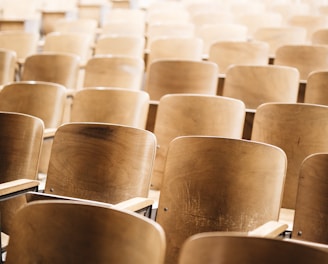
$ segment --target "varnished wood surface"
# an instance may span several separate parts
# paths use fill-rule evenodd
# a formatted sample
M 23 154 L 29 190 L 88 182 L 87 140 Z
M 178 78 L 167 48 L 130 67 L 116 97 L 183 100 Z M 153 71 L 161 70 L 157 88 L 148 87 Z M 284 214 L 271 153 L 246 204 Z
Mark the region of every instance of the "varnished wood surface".
M 324 105 L 328 105 L 327 80 L 328 82 L 328 70 L 326 71 L 315 71 L 309 74 L 307 80 L 304 98 L 304 102 L 307 103 L 320 104 Z
M 111 123 L 131 126 L 144 129 L 146 127 L 149 105 L 149 96 L 145 91 L 119 88 L 92 88 L 88 89 L 83 89 L 78 91 L 74 96 L 71 112 L 70 122 L 94 122 Z
M 237 139 L 230 139 L 218 137 L 200 136 L 196 137 L 180 137 L 172 141 L 169 147 L 161 192 L 160 191 L 159 206 L 157 216 L 157 222 L 163 226 L 167 237 L 167 248 L 166 263 L 176 263 L 181 245 L 188 237 L 199 232 L 216 231 L 229 231 L 248 232 L 271 220 L 278 220 L 287 163 L 286 157 L 283 151 L 275 146 L 249 141 Z
M 210 233 L 199 234 L 192 237 L 185 243 L 183 250 L 178 263 L 183 264 L 219 263 L 224 264 L 232 263 L 239 264 L 260 264 L 264 263 L 271 264 L 281 263 L 320 264 L 328 262 L 328 253 L 321 250 L 312 248 L 305 245 L 284 241 L 277 239 L 273 239 L 243 236 L 243 234 L 219 232 L 208 232 Z
M 249 65 L 235 65 L 230 67 L 226 73 L 222 95 L 242 100 L 245 104 L 246 108 L 255 109 L 262 103 L 271 102 L 285 102 L 296 103 L 298 94 L 299 82 L 300 75 L 296 69 L 291 67 L 272 65 L 261 65 L 257 66 Z
M 295 209 L 296 196 L 297 192 L 300 166 L 305 157 L 313 153 L 328 151 L 328 140 L 327 136 L 328 122 L 328 106 L 305 104 L 271 103 L 267 103 L 257 108 L 254 119 L 251 139 L 257 141 L 269 143 L 279 147 L 283 149 L 287 155 L 288 159 L 288 165 L 282 207 L 290 209 Z
M 72 123 L 63 125 L 57 129 L 53 143 L 46 183 L 45 192 L 55 194 L 93 200 L 110 203 L 117 203 L 135 197 L 147 197 L 149 188 L 156 147 L 156 139 L 152 132 L 141 129 L 119 125 L 100 123 Z
M 245 106 L 243 102 L 235 99 L 211 95 L 181 94 L 164 95 L 159 102 L 154 131 L 158 141 L 158 145 L 152 179 L 152 188 L 160 189 L 161 185 L 167 152 L 169 144 L 173 139 L 179 136 L 198 135 L 219 136 L 233 138 L 242 138 L 245 116 Z
M 151 100 L 159 100 L 164 94 L 183 93 L 188 93 L 209 94 L 214 95 L 216 94 L 218 79 L 218 68 L 216 64 L 212 62 L 183 60 L 160 60 L 152 63 L 150 68 L 146 77 L 145 89 L 149 94 Z
M 6 263 L 40 262 L 45 263 L 82 263 L 86 262 L 101 263 L 128 263 L 139 264 L 150 263 L 159 264 L 163 263 L 165 246 L 165 235 L 161 227 L 153 221 L 134 213 L 69 201 L 37 201 L 29 204 L 18 212 L 14 225 L 14 229 L 11 235 L 6 259 Z
M 93 87 L 98 86 L 109 87 L 128 88 L 137 90 L 141 90 L 142 83 L 144 74 L 144 67 L 145 67 L 143 59 L 134 57 L 124 56 L 98 55 L 87 61 L 85 68 L 85 74 L 83 83 L 83 87 Z
M 302 163 L 300 171 L 300 175 L 295 210 L 294 226 L 293 229 L 292 238 L 297 239 L 314 242 L 328 244 L 328 211 L 327 207 L 328 197 L 328 152 L 323 153 L 318 153 L 308 156 Z
M 11 82 L 15 81 L 15 75 L 17 64 L 17 56 L 16 52 L 11 49 L 7 49 L 1 48 L 1 42 L 0 45 L 0 85 L 4 85 Z
M 22 72 L 21 80 L 26 81 L 32 80 L 33 81 L 39 81 L 52 82 L 57 83 L 63 85 L 67 88 L 71 89 L 75 89 L 77 82 L 80 59 L 77 55 L 70 54 L 57 52 L 42 52 L 44 53 L 35 54 L 31 55 L 26 58 Z

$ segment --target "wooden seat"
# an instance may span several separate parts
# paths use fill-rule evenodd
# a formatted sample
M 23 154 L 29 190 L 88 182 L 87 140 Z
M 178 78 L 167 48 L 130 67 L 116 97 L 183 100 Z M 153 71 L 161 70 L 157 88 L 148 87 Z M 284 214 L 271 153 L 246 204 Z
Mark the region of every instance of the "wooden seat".
M 285 102 L 296 103 L 298 94 L 299 82 L 299 73 L 295 68 L 283 66 L 271 65 L 233 65 L 227 70 L 223 88 L 223 96 L 235 98 L 243 101 L 248 109 L 256 109 L 260 104 L 268 102 Z
M 63 85 L 68 89 L 72 89 L 75 90 L 77 84 L 79 67 L 80 63 L 80 58 L 76 55 L 66 53 L 52 52 L 46 52 L 42 53 L 34 54 L 26 58 L 23 69 L 22 68 L 21 79 L 23 81 L 39 81 L 52 82 Z
M 27 57 L 37 52 L 39 37 L 40 36 L 36 33 L 27 32 L 16 30 L 12 31 L 0 31 L 0 48 L 12 50 L 16 52 L 16 54 L 17 58 L 20 63 L 23 63 Z
M 157 113 L 155 121 L 154 132 L 158 141 L 158 145 L 152 179 L 152 189 L 161 189 L 161 184 L 164 170 L 165 162 L 169 144 L 175 137 L 189 135 L 206 135 L 227 137 L 234 138 L 242 138 L 245 115 L 245 107 L 244 103 L 238 100 L 211 95 L 183 94 L 170 94 L 162 97 L 159 102 Z
M 254 41 L 250 42 L 246 41 L 219 41 L 212 44 L 209 50 L 208 61 L 214 62 L 218 65 L 219 73 L 225 74 L 228 68 L 228 67 L 234 64 L 262 65 L 267 65 L 269 61 L 269 46 L 266 42 L 258 41 Z
M 133 127 L 106 123 L 84 122 L 65 123 L 58 128 L 54 137 L 44 193 L 49 194 L 91 200 L 106 203 L 115 204 L 136 197 L 148 197 L 151 176 L 156 149 L 156 138 L 151 132 Z
M 119 88 L 90 88 L 79 90 L 74 96 L 71 112 L 70 122 L 97 122 L 121 124 L 145 129 L 148 114 L 149 104 L 149 95 L 143 91 Z
M 2 85 L 15 81 L 15 78 L 17 58 L 16 52 L 12 50 L 0 48 L 0 85 Z
M 258 107 L 255 114 L 251 139 L 257 141 L 275 145 L 284 150 L 288 159 L 288 164 L 286 180 L 284 190 L 284 194 L 281 207 L 289 209 L 295 209 L 296 198 L 299 181 L 299 171 L 302 162 L 308 155 L 319 152 L 324 152 L 328 150 L 327 130 L 328 126 L 328 106 L 310 104 L 280 103 L 266 103 Z
M 88 260 L 97 263 L 147 263 L 162 264 L 164 260 L 165 244 L 165 235 L 162 228 L 155 222 L 134 213 L 110 208 L 79 203 L 58 201 L 54 202 L 39 201 L 29 204 L 19 211 L 15 219 L 14 226 L 6 259 L 6 263 L 19 263 L 36 261 L 58 263 L 82 263 Z
M 327 105 L 328 105 L 327 83 L 328 77 L 328 71 L 315 71 L 310 73 L 307 79 L 306 90 L 305 89 L 304 102 L 307 103 Z
M 253 39 L 259 41 L 263 41 L 269 44 L 270 51 L 269 52 L 270 57 L 274 60 L 276 50 L 280 47 L 284 45 L 295 45 L 306 44 L 306 29 L 299 27 L 284 26 L 276 27 L 265 27 L 261 26 L 253 33 Z
M 53 32 L 48 34 L 44 37 L 44 44 L 41 51 L 48 52 L 55 52 L 70 53 L 79 56 L 81 61 L 80 63 L 83 65 L 90 58 L 92 54 L 93 38 L 91 38 L 90 34 L 82 33 L 69 32 L 65 33 L 57 32 Z
M 218 68 L 216 64 L 212 62 L 183 60 L 172 60 L 159 60 L 155 61 L 151 64 L 146 78 L 145 89 L 149 94 L 151 100 L 159 100 L 164 94 L 181 93 L 187 93 L 210 94 L 214 95 L 216 94 L 218 79 Z
M 328 244 L 328 212 L 326 204 L 328 193 L 327 188 L 328 156 L 328 152 L 318 153 L 310 155 L 303 160 L 300 169 L 299 182 L 295 208 L 295 214 L 293 224 L 292 239 L 294 239 L 319 243 Z
M 210 262 L 224 264 L 230 263 L 241 264 L 258 264 L 262 263 L 273 264 L 283 261 L 287 263 L 292 263 L 307 264 L 311 263 L 316 264 L 325 263 L 328 259 L 328 252 L 310 247 L 310 246 L 273 239 L 254 237 L 243 236 L 242 234 L 225 232 L 204 232 L 206 233 L 197 234 L 188 238 L 184 245 L 179 258 L 179 264 L 195 264 L 208 263 Z
M 160 59 L 171 59 L 192 60 L 201 61 L 203 52 L 203 42 L 200 38 L 190 37 L 191 38 L 185 37 L 165 37 L 154 40 L 150 45 L 147 60 L 147 72 L 150 64 L 154 61 Z
M 328 45 L 328 29 L 326 28 L 322 29 L 320 29 L 316 31 L 314 31 L 311 37 L 311 43 L 315 45 Z
M 218 231 L 230 231 L 247 232 L 269 221 L 278 219 L 287 163 L 286 154 L 280 149 L 271 145 L 246 140 L 206 136 L 186 136 L 174 139 L 170 144 L 168 152 L 156 221 L 164 228 L 167 239 L 166 263 L 177 263 L 179 252 L 184 241 L 190 236 L 201 232 Z
M 0 123 L 1 127 L 0 134 L 1 176 L 0 192 L 1 198 L 0 208 L 1 214 L 1 231 L 9 235 L 12 222 L 12 218 L 18 208 L 22 205 L 20 200 L 11 201 L 6 199 L 14 194 L 16 195 L 25 189 L 36 189 L 40 183 L 37 181 L 38 167 L 43 139 L 44 126 L 42 120 L 36 117 L 20 113 L 6 112 L 0 111 Z M 6 247 L 6 241 L 2 241 L 2 250 Z M 2 233 L 1 238 L 3 240 L 4 237 Z
M 145 39 L 143 36 L 121 35 L 101 35 L 97 40 L 95 44 L 94 53 L 96 55 L 108 55 L 129 56 L 141 58 L 144 58 Z
M 83 87 L 93 87 L 97 86 L 110 87 L 127 88 L 137 90 L 141 90 L 144 74 L 144 70 L 145 66 L 142 58 L 123 56 L 98 55 L 89 59 L 86 64 L 85 68 L 85 72 L 83 84 Z

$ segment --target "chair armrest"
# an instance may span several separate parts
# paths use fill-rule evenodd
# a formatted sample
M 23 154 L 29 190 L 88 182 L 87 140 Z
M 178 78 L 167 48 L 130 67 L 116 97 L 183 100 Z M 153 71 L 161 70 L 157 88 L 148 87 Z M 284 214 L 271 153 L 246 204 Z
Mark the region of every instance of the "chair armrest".
M 261 226 L 249 232 L 248 231 L 248 236 L 257 236 L 261 237 L 274 238 L 278 236 L 285 231 L 288 227 L 288 225 L 284 223 L 281 223 L 277 221 L 269 221 Z
M 3 183 L 0 184 L 0 200 L 4 200 L 10 197 L 26 192 L 37 189 L 40 183 L 40 182 L 36 180 L 22 179 L 12 181 Z
M 114 208 L 126 210 L 135 211 L 135 212 L 146 208 L 153 205 L 154 201 L 155 200 L 148 198 L 136 197 L 113 205 Z
M 44 140 L 53 139 L 56 132 L 57 128 L 45 128 L 44 131 L 43 138 Z

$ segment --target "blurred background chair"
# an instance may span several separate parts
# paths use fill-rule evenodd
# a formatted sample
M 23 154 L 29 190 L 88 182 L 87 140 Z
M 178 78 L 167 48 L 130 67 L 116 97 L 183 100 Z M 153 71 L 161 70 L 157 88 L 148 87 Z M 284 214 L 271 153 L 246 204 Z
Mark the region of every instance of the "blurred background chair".
M 307 103 L 317 104 L 328 105 L 328 97 L 327 88 L 328 74 L 328 70 L 326 71 L 314 71 L 309 74 L 307 80 L 305 93 L 304 98 L 304 102 Z
M 17 56 L 15 51 L 7 49 L 0 48 L 0 85 L 4 85 L 15 81 L 16 79 L 16 74 L 18 69 L 17 64 Z

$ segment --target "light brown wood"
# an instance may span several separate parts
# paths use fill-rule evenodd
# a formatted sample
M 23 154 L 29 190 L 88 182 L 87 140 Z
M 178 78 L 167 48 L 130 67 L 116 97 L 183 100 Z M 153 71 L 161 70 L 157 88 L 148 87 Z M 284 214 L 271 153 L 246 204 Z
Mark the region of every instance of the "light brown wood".
M 245 140 L 205 136 L 188 136 L 174 139 L 170 144 L 168 152 L 156 221 L 164 228 L 167 238 L 167 246 L 166 263 L 176 263 L 180 249 L 184 241 L 190 236 L 201 232 L 216 231 L 229 231 L 248 232 L 272 220 L 278 220 L 287 163 L 286 154 L 280 149 L 271 145 Z
M 266 103 L 257 108 L 254 120 L 251 139 L 256 141 L 269 143 L 278 146 L 284 150 L 288 159 L 288 165 L 282 207 L 290 209 L 295 209 L 296 198 L 299 181 L 299 171 L 302 161 L 309 155 L 313 153 L 328 151 L 328 140 L 327 136 L 328 122 L 327 118 L 328 112 L 328 106 L 305 104 L 273 103 Z
M 299 27 L 286 26 L 274 27 L 265 27 L 261 26 L 254 32 L 253 39 L 259 41 L 263 41 L 269 44 L 270 51 L 269 52 L 270 57 L 274 59 L 275 54 L 277 49 L 281 46 L 286 45 L 298 45 L 306 43 L 306 29 Z
M 23 179 L 12 180 L 14 181 L 5 182 L 0 184 L 0 196 L 2 196 L 28 189 L 35 187 L 39 187 L 38 186 L 40 182 L 36 180 L 24 179 Z
M 136 127 L 144 129 L 146 127 L 149 105 L 149 96 L 145 91 L 117 88 L 91 88 L 80 90 L 75 94 L 71 110 L 71 115 L 70 122 L 98 122 L 120 124 Z
M 97 40 L 94 50 L 94 55 L 111 55 L 126 56 L 130 56 L 142 58 L 144 57 L 145 39 L 143 36 L 121 35 L 101 35 Z
M 242 138 L 245 115 L 245 106 L 242 101 L 218 96 L 189 94 L 172 94 L 161 97 L 159 104 L 155 122 L 154 132 L 158 140 L 158 144 L 152 179 L 152 189 L 161 189 L 164 169 L 169 143 L 175 138 L 179 136 L 192 135 L 200 135 L 219 136 L 233 138 Z
M 80 57 L 80 62 L 83 66 L 87 60 L 92 56 L 92 51 L 93 39 L 90 34 L 82 33 L 68 32 L 64 33 L 58 32 L 54 32 L 47 34 L 44 38 L 44 44 L 41 51 L 48 52 L 55 52 L 70 53 L 76 55 Z
M 220 41 L 212 44 L 209 50 L 208 61 L 214 62 L 218 65 L 219 73 L 225 74 L 228 68 L 228 67 L 234 64 L 259 65 L 267 65 L 269 61 L 269 46 L 266 42 L 256 41 Z
M 243 101 L 248 109 L 256 109 L 260 104 L 268 102 L 285 102 L 296 103 L 297 101 L 299 85 L 299 72 L 294 68 L 285 66 L 269 65 L 233 65 L 227 70 L 222 94 L 224 96 L 235 98 Z
M 120 35 L 131 36 L 144 37 L 145 35 L 145 24 L 139 21 L 132 23 L 128 22 L 128 20 L 122 20 L 118 21 L 108 22 L 103 25 L 101 29 L 101 35 Z
M 13 50 L 17 53 L 16 54 L 18 61 L 24 61 L 26 57 L 31 55 L 37 52 L 38 43 L 39 39 L 39 35 L 36 33 L 26 32 L 22 30 L 15 30 L 11 31 L 0 31 L 0 48 L 8 49 Z
M 61 195 L 110 203 L 117 203 L 135 197 L 147 197 L 150 184 L 150 179 L 152 171 L 156 148 L 156 139 L 152 132 L 141 129 L 119 125 L 100 123 L 67 123 L 58 128 L 54 138 L 44 193 Z
M 327 45 L 328 43 L 328 30 L 325 28 L 321 29 L 319 29 L 313 32 L 313 33 L 311 37 L 311 43 L 315 45 L 321 44 L 323 45 Z
M 317 104 L 328 105 L 327 80 L 328 82 L 328 70 L 326 71 L 315 71 L 310 73 L 307 79 L 306 87 L 305 91 L 304 100 L 305 103 L 310 103 Z
M 216 94 L 218 79 L 218 68 L 216 64 L 212 62 L 183 60 L 159 60 L 152 63 L 146 78 L 145 90 L 149 93 L 151 100 L 159 100 L 164 94 L 183 93 L 188 93 L 209 94 L 214 95 Z
M 57 21 L 63 19 L 65 19 L 65 17 L 69 16 L 69 10 L 56 10 L 44 9 L 40 11 L 41 13 L 41 32 L 42 36 L 44 36 L 51 32 L 53 32 L 55 31 L 54 26 Z
M 125 263 L 142 264 L 147 263 L 162 264 L 164 260 L 165 242 L 165 235 L 162 228 L 154 222 L 137 214 L 115 209 L 74 202 L 60 201 L 41 201 L 28 204 L 18 213 L 14 224 L 15 228 L 10 238 L 6 260 L 7 264 L 14 263 L 33 262 L 38 261 L 56 263 L 82 263 L 86 261 L 91 261 L 97 263 Z
M 147 65 L 147 72 L 150 65 L 153 61 L 161 59 L 172 59 L 191 60 L 202 61 L 203 46 L 203 42 L 200 38 L 190 37 L 165 37 L 154 40 L 150 45 L 150 48 L 148 56 Z
M 274 65 L 281 65 L 294 67 L 298 69 L 300 73 L 300 80 L 306 80 L 311 72 L 319 70 L 328 70 L 328 47 L 324 45 L 284 45 L 277 49 L 275 56 Z
M 110 87 L 127 88 L 137 90 L 141 90 L 144 74 L 144 70 L 145 66 L 142 58 L 123 56 L 97 55 L 87 61 L 85 68 L 85 73 L 84 78 L 83 87 L 93 87 L 97 86 Z
M 15 81 L 15 78 L 17 58 L 16 52 L 10 49 L 6 49 L 0 48 L 0 85 L 2 85 Z
M 80 18 L 78 19 L 68 19 L 64 18 L 57 21 L 56 22 L 54 26 L 54 31 L 59 32 L 67 32 L 86 33 L 92 35 L 90 36 L 95 36 L 98 25 L 98 21 L 95 19 Z
M 313 242 L 328 244 L 328 212 L 327 208 L 328 186 L 328 152 L 323 153 L 315 153 L 305 158 L 301 165 L 300 172 L 298 189 L 295 208 L 295 213 L 292 237 L 294 239 L 298 239 Z
M 78 56 L 72 54 L 56 52 L 42 52 L 44 53 L 34 54 L 26 58 L 22 71 L 21 80 L 26 81 L 39 81 L 52 82 L 57 83 L 63 85 L 68 89 L 76 89 L 80 60 Z
M 30 187 L 29 182 L 35 183 L 37 178 L 38 168 L 43 137 L 44 126 L 42 120 L 36 117 L 24 114 L 9 112 L 0 112 L 0 124 L 1 128 L 0 133 L 0 151 L 2 159 L 1 164 L 1 183 L 5 186 L 12 186 L 11 181 L 15 181 L 21 184 L 27 183 Z M 11 201 L 7 200 L 0 203 L 1 219 L 1 231 L 10 234 L 10 228 L 12 224 L 12 218 L 17 209 L 23 204 L 19 201 Z
M 271 264 L 279 263 L 320 264 L 328 261 L 328 253 L 321 250 L 312 248 L 308 246 L 275 239 L 262 238 L 256 237 L 248 237 L 242 234 L 235 233 L 235 234 L 223 232 L 206 232 L 208 233 L 198 234 L 188 239 L 185 243 L 178 264 L 185 264 L 217 263 L 224 264 L 232 263 L 239 264 L 260 264 L 264 263 Z
M 278 221 L 270 221 L 257 228 L 248 232 L 248 236 L 257 236 L 269 238 L 276 238 L 286 230 L 287 230 L 288 226 L 289 225 L 285 223 L 281 223 Z

